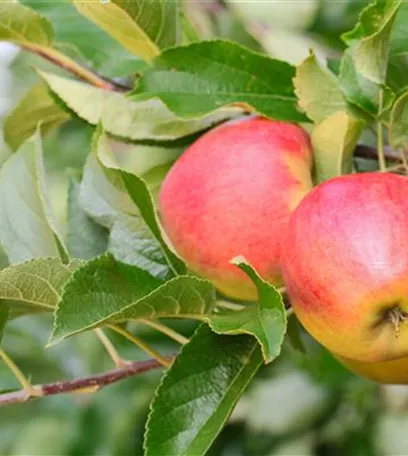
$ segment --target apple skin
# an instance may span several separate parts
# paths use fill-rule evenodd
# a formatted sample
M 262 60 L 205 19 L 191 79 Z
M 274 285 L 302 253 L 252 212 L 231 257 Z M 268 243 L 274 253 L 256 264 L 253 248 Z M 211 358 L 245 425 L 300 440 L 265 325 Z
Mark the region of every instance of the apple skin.
M 308 332 L 330 351 L 347 358 L 364 362 L 384 362 L 408 356 L 408 324 L 404 320 L 408 305 L 408 178 L 388 173 L 362 173 L 335 178 L 320 184 L 307 195 L 292 214 L 287 235 L 284 239 L 282 265 L 284 278 L 291 303 L 298 318 Z
M 337 360 L 351 371 L 356 374 L 381 384 L 408 384 L 408 357 L 404 357 L 397 359 L 388 361 L 369 363 L 350 359 L 331 353 Z
M 311 177 L 312 153 L 308 134 L 299 126 L 258 117 L 251 117 L 232 121 L 217 127 L 202 136 L 184 152 L 165 178 L 159 193 L 159 211 L 164 230 L 175 250 L 185 261 L 193 272 L 212 281 L 220 292 L 235 299 L 252 300 L 257 298 L 256 289 L 246 275 L 230 262 L 235 256 L 244 255 L 264 279 L 278 286 L 282 285 L 280 261 L 281 238 L 285 235 L 290 214 L 303 197 L 313 186 Z

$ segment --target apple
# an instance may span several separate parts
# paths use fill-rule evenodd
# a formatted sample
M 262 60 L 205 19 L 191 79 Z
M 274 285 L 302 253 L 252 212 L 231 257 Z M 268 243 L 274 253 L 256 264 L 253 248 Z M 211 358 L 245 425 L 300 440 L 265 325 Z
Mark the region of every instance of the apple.
M 406 321 L 408 313 L 408 178 L 390 173 L 361 173 L 331 179 L 316 187 L 305 197 L 292 214 L 287 234 L 283 239 L 282 269 L 290 300 L 296 314 L 307 331 L 324 346 L 337 355 L 365 363 L 391 361 L 408 356 L 408 325 Z
M 332 355 L 342 364 L 354 373 L 369 379 L 375 382 L 383 384 L 408 384 L 408 357 L 404 357 L 388 361 L 378 362 L 364 362 L 346 358 L 335 354 Z
M 265 119 L 260 117 L 251 117 L 232 121 L 217 127 L 202 136 L 186 150 L 173 166 L 163 182 L 159 195 L 159 211 L 164 230 L 175 250 L 186 262 L 193 272 L 212 281 L 222 293 L 235 299 L 252 300 L 257 298 L 256 289 L 246 275 L 230 262 L 235 256 L 244 255 L 264 279 L 278 286 L 282 285 L 280 261 L 280 246 L 287 229 L 290 213 L 313 185 L 311 178 L 312 153 L 308 134 L 297 125 Z

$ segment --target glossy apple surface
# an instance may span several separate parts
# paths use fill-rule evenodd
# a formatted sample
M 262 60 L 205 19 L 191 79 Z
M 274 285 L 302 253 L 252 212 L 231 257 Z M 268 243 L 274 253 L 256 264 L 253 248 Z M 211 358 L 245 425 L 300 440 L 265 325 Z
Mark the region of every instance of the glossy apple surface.
M 219 290 L 230 297 L 250 300 L 256 298 L 256 290 L 246 275 L 229 261 L 242 254 L 258 271 L 265 280 L 277 285 L 282 285 L 280 261 L 281 242 L 286 233 L 290 213 L 312 186 L 311 176 L 312 156 L 309 138 L 306 132 L 296 125 L 253 117 L 231 122 L 218 127 L 205 134 L 192 145 L 173 166 L 163 183 L 159 196 L 159 210 L 164 229 L 174 248 L 194 272 L 213 281 Z
M 331 351 L 344 357 L 365 362 L 382 362 L 408 356 L 408 324 L 405 319 L 408 314 L 408 178 L 388 173 L 362 173 L 332 179 L 316 187 L 304 198 L 292 215 L 287 236 L 284 237 L 283 272 L 290 299 L 297 316 L 308 332 Z

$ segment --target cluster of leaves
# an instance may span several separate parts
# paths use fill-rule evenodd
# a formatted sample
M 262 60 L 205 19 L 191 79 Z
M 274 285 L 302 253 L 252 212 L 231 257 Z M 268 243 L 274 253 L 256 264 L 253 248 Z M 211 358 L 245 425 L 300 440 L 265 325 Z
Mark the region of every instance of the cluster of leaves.
M 191 319 L 201 323 L 164 377 L 152 402 L 145 440 L 145 454 L 205 454 L 259 367 L 278 358 L 287 328 L 287 319 L 280 292 L 262 280 L 243 257 L 234 260 L 256 285 L 260 299 L 239 310 L 223 310 L 212 284 L 191 274 L 165 240 L 155 206 L 156 193 L 165 174 L 184 149 L 197 136 L 218 123 L 250 112 L 279 120 L 303 123 L 311 132 L 315 155 L 315 182 L 352 171 L 353 152 L 363 133 L 368 135 L 375 125 L 380 133 L 385 127 L 389 143 L 396 148 L 406 147 L 408 80 L 405 57 L 408 40 L 405 24 L 408 6 L 399 0 L 375 1 L 362 11 L 357 25 L 342 37 L 347 48 L 340 59 L 331 59 L 326 67 L 313 52 L 297 66 L 263 55 L 250 34 L 245 34 L 245 46 L 225 39 L 201 40 L 209 33 L 196 11 L 181 10 L 178 0 L 87 2 L 79 1 L 50 3 L 26 0 L 0 4 L 0 37 L 56 64 L 58 71 L 36 67 L 38 80 L 5 121 L 4 136 L 12 152 L 0 170 L 0 239 L 11 266 L 0 271 L 0 340 L 8 322 L 24 314 L 52 313 L 54 326 L 48 344 L 53 345 L 73 335 L 108 325 L 164 318 Z M 70 173 L 66 223 L 63 227 L 53 212 L 46 186 L 41 136 L 74 117 L 94 127 L 91 149 L 81 174 Z M 297 332 L 289 331 L 295 343 Z

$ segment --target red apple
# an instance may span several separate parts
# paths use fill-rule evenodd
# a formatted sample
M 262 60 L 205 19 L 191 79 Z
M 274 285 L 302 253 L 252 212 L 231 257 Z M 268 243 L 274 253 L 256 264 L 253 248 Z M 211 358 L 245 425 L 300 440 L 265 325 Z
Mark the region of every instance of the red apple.
M 256 298 L 256 289 L 246 275 L 229 262 L 237 255 L 243 255 L 258 271 L 264 279 L 276 285 L 282 285 L 280 262 L 280 246 L 286 231 L 290 213 L 312 186 L 311 176 L 312 154 L 308 134 L 297 125 L 253 117 L 242 120 L 233 121 L 218 127 L 205 134 L 192 145 L 173 166 L 163 183 L 159 196 L 159 210 L 164 229 L 174 248 L 194 272 L 213 281 L 220 291 L 231 297 L 250 300 Z
M 292 215 L 287 235 L 284 239 L 282 264 L 284 277 L 290 299 L 296 314 L 308 332 L 335 354 L 365 363 L 390 361 L 408 356 L 408 325 L 405 320 L 408 313 L 408 178 L 388 173 L 364 173 L 344 176 L 330 180 L 318 186 L 304 198 Z

